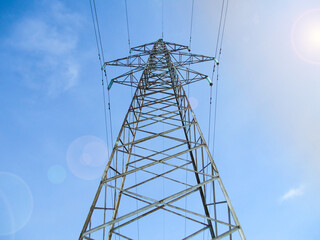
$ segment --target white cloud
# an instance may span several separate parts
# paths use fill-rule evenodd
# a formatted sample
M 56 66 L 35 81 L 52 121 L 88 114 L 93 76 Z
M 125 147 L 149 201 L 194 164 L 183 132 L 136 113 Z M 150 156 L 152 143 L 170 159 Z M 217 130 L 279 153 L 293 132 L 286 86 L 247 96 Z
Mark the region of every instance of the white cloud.
M 291 189 L 282 196 L 280 197 L 279 201 L 282 202 L 286 201 L 287 200 L 295 197 L 300 196 L 304 194 L 304 187 L 302 184 L 301 186 L 297 188 L 293 188 Z
M 23 82 L 33 88 L 46 91 L 50 95 L 56 95 L 71 88 L 77 84 L 80 69 L 77 55 L 78 37 L 81 26 L 82 18 L 76 13 L 70 12 L 60 1 L 54 1 L 49 4 L 48 12 L 34 15 L 21 19 L 15 24 L 13 32 L 8 40 L 9 44 L 19 51 L 20 59 L 24 62 L 15 69 L 22 75 Z

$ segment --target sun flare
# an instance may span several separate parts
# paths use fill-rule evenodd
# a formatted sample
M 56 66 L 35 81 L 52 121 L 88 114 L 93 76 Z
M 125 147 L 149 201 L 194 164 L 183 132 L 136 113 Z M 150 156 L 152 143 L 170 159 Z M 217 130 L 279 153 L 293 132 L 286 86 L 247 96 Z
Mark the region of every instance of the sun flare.
M 303 60 L 309 63 L 316 64 L 320 64 L 320 9 L 314 9 L 304 13 L 294 22 L 291 33 L 291 39 L 293 48 L 296 54 Z

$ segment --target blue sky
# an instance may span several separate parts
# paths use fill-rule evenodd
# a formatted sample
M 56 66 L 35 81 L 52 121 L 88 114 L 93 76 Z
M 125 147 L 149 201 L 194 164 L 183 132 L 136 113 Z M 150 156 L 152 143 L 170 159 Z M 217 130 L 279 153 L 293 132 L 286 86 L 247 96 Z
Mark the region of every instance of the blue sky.
M 0 148 L 0 240 L 41 239 L 77 239 L 97 187 L 104 163 L 101 157 L 107 150 L 104 144 L 105 135 L 100 73 L 88 1 L 48 1 L 1 1 L 0 6 L 0 84 L 1 115 Z M 319 159 L 320 123 L 320 4 L 317 0 L 295 1 L 284 0 L 276 1 L 230 0 L 220 70 L 215 153 L 215 161 L 243 228 L 248 239 L 315 240 L 320 238 L 318 223 L 320 219 L 320 164 Z M 124 1 L 117 0 L 97 1 L 97 5 L 106 59 L 112 59 L 128 55 L 128 50 Z M 133 46 L 157 40 L 161 35 L 161 0 L 128 0 L 131 40 Z M 195 0 L 195 8 L 192 52 L 213 56 L 221 1 Z M 165 40 L 188 45 L 191 7 L 191 0 L 165 0 L 164 27 Z M 208 130 L 209 86 L 204 82 L 190 86 L 190 95 L 198 104 L 194 110 L 204 133 Z M 111 91 L 114 136 L 118 132 L 130 100 L 130 89 L 114 85 Z M 78 153 L 83 150 L 84 145 L 93 142 L 85 151 L 93 160 L 87 170 L 77 165 Z M 208 75 L 211 71 L 212 65 L 204 64 L 199 70 Z M 115 70 L 110 76 L 117 75 Z

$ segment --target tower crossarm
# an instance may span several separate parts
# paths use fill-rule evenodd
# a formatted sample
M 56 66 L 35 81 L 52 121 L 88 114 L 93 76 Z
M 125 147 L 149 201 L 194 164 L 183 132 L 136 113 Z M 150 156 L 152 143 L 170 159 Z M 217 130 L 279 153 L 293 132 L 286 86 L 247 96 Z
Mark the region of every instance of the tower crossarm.
M 179 79 L 181 83 L 183 86 L 189 84 L 203 80 L 207 79 L 208 80 L 210 85 L 212 85 L 211 81 L 208 76 L 208 75 L 203 74 L 189 68 L 181 66 L 177 67 L 175 67 L 176 72 L 178 73 Z
M 189 53 L 183 52 L 174 52 L 170 53 L 172 61 L 174 66 L 181 66 L 199 63 L 209 61 L 215 61 L 216 58 L 202 55 Z
M 147 59 L 142 58 L 145 56 L 149 56 L 149 54 L 145 53 L 141 53 L 139 54 L 131 55 L 126 57 L 106 62 L 104 64 L 102 68 L 104 69 L 107 65 L 110 66 L 114 66 L 131 67 L 143 67 L 146 65 L 147 61 Z
M 207 79 L 208 80 L 210 85 L 212 84 L 210 79 L 209 79 L 208 75 L 203 74 L 189 68 L 181 66 L 177 66 L 176 68 L 175 66 L 176 72 L 177 72 L 182 85 L 185 85 Z M 112 79 L 111 82 L 133 87 L 137 87 L 139 82 L 139 80 L 136 76 L 138 72 L 144 70 L 138 67 L 136 68 L 131 70 L 117 77 Z M 164 74 L 158 74 L 158 77 L 160 77 L 166 73 L 162 73 Z
M 162 40 L 164 44 L 165 44 L 167 48 L 166 51 L 170 52 L 168 53 L 179 51 L 185 50 L 189 50 L 190 51 L 189 47 L 184 45 L 168 42 Z M 138 46 L 131 48 L 130 52 L 131 51 L 141 52 L 143 53 L 150 54 L 156 42 L 151 42 L 153 43 L 150 43 Z
M 199 63 L 209 61 L 215 61 L 215 57 L 211 57 L 202 55 L 183 52 L 177 51 L 179 52 L 173 52 L 170 54 L 172 58 L 174 66 L 182 66 Z M 139 54 L 136 54 L 110 61 L 104 63 L 103 68 L 103 70 L 106 66 L 110 66 L 131 67 L 139 67 L 142 69 L 141 70 L 145 67 L 147 63 L 147 59 L 143 58 L 150 55 L 149 54 L 143 53 Z
M 218 61 L 213 57 L 185 52 L 183 50 L 190 49 L 187 46 L 166 42 L 161 39 L 163 47 L 151 50 L 151 47 L 156 45 L 156 42 L 135 47 L 131 49 L 139 53 L 111 61 L 105 62 L 101 69 L 104 70 L 108 66 L 112 66 L 131 67 L 130 71 L 124 73 L 112 79 L 108 88 L 109 90 L 114 82 L 115 83 L 133 87 L 137 87 L 141 74 L 141 72 L 149 69 L 157 70 L 149 77 L 157 79 L 167 79 L 170 74 L 168 70 L 166 60 L 161 56 L 164 54 L 169 54 L 172 66 L 174 67 L 179 76 L 182 85 L 190 84 L 202 80 L 207 79 L 210 85 L 212 85 L 212 83 L 208 76 L 200 73 L 187 67 L 193 64 L 211 61 L 215 61 L 218 65 Z M 149 57 L 153 50 L 157 52 L 157 56 L 149 62 L 147 57 Z M 154 83 L 158 81 L 155 79 Z

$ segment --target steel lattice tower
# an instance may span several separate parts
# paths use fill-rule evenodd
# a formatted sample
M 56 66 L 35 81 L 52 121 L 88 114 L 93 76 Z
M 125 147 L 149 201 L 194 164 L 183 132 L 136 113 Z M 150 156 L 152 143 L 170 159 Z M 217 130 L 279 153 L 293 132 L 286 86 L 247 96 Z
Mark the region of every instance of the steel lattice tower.
M 136 88 L 133 98 L 112 151 L 81 233 L 79 239 L 104 239 L 202 239 L 205 235 L 205 239 L 240 238 L 244 240 L 245 236 L 232 206 L 217 169 L 183 87 L 188 84 L 206 79 L 212 84 L 208 76 L 185 67 L 191 64 L 215 60 L 213 57 L 191 54 L 187 46 L 170 43 L 160 39 L 156 42 L 132 48 L 133 55 L 105 63 L 103 67 L 110 66 L 119 66 L 130 67 L 130 71 L 112 80 L 107 89 L 111 89 L 112 82 L 131 86 Z M 135 76 L 143 71 L 140 79 Z M 238 230 L 239 235 L 231 236 Z

